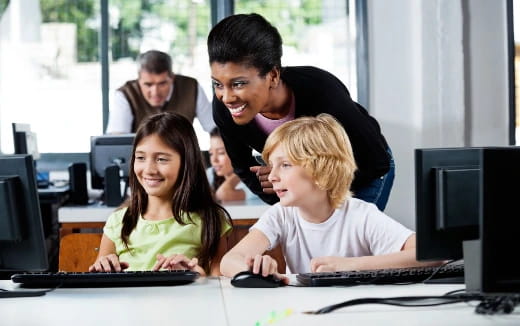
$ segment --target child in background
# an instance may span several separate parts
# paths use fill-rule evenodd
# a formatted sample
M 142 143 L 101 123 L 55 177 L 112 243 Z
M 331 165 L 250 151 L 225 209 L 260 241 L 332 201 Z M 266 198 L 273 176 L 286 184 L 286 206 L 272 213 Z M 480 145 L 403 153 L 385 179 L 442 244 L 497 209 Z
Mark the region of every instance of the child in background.
M 211 167 L 206 170 L 207 177 L 215 193 L 216 199 L 220 201 L 230 201 L 243 200 L 257 198 L 257 196 L 253 193 L 241 182 L 239 177 L 235 174 L 229 157 L 227 154 L 222 138 L 218 129 L 214 128 L 210 133 L 210 144 L 209 155 Z
M 161 113 L 148 118 L 139 128 L 135 137 L 130 166 L 129 180 L 131 195 L 128 207 L 118 210 L 110 215 L 105 225 L 98 256 L 94 264 L 90 266 L 89 271 L 153 270 L 166 269 L 190 269 L 204 275 L 208 272 L 213 275 L 218 275 L 220 259 L 227 250 L 226 234 L 232 229 L 229 215 L 214 199 L 206 177 L 198 143 L 192 124 L 180 114 L 172 113 Z
M 277 262 L 263 252 L 280 244 L 290 273 L 321 272 L 406 267 L 421 265 L 415 258 L 415 234 L 379 210 L 375 205 L 353 197 L 350 189 L 356 166 L 350 142 L 343 128 L 331 115 L 321 114 L 316 117 L 303 117 L 285 123 L 274 130 L 267 139 L 262 155 L 272 169 L 268 177 L 280 201 L 263 214 L 247 235 L 222 258 L 221 271 L 223 275 L 230 277 L 241 271 L 247 270 L 264 275 L 274 274 L 288 282 L 287 278 L 277 273 Z

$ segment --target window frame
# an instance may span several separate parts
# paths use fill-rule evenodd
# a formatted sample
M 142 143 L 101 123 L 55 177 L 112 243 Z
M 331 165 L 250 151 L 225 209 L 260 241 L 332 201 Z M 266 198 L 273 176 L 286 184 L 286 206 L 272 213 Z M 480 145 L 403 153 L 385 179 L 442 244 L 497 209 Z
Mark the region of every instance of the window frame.
M 358 102 L 370 111 L 369 98 L 369 78 L 368 55 L 369 57 L 368 40 L 367 3 L 365 0 L 354 0 L 355 6 L 355 16 L 357 33 L 356 46 Z M 101 29 L 100 32 L 100 52 L 102 95 L 102 112 L 103 130 L 105 130 L 108 122 L 109 108 L 109 70 L 110 66 L 109 59 L 109 11 L 108 0 L 100 0 Z M 84 153 L 42 153 L 39 162 L 39 167 L 43 170 L 65 170 L 68 165 L 72 162 L 85 162 L 89 165 L 89 152 Z M 222 19 L 234 13 L 234 0 L 210 0 L 211 19 L 212 26 Z M 343 0 L 347 2 L 347 10 L 349 10 L 349 0 Z

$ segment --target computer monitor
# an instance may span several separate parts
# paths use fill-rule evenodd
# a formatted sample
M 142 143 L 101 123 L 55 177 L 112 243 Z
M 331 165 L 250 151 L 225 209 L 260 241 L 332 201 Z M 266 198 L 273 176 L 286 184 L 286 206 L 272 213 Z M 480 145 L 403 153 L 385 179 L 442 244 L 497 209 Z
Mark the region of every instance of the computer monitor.
M 29 124 L 21 123 L 12 123 L 13 138 L 14 146 L 14 154 L 28 154 L 32 155 L 34 160 L 38 160 L 40 157 L 37 144 L 37 138 L 36 133 L 32 132 Z
M 481 178 L 482 186 L 480 232 L 481 274 L 481 291 L 485 293 L 520 293 L 520 269 L 516 266 L 519 246 L 520 224 L 520 209 L 518 203 L 520 199 L 520 147 L 512 146 L 499 148 L 487 148 L 482 150 L 482 161 Z
M 11 274 L 24 271 L 48 271 L 48 260 L 36 183 L 36 174 L 32 155 L 23 155 L 0 155 L 0 274 L 3 278 Z
M 464 147 L 466 148 L 427 148 L 415 150 L 416 204 L 416 256 L 419 261 L 454 260 L 463 258 L 463 241 L 479 238 L 479 196 L 480 148 Z
M 92 136 L 91 139 L 90 165 L 91 175 L 91 185 L 93 189 L 104 189 L 106 168 L 112 166 L 118 166 L 121 171 L 121 177 L 127 178 L 130 160 L 135 134 L 122 134 L 120 135 L 110 135 Z

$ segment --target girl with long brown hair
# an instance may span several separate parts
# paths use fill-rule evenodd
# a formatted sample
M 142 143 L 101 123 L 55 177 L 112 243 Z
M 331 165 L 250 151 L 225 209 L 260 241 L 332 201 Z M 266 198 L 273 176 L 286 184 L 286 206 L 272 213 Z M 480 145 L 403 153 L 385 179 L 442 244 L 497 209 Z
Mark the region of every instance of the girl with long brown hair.
M 197 139 L 191 123 L 179 113 L 161 113 L 151 117 L 140 126 L 135 137 L 130 166 L 129 180 L 131 195 L 128 206 L 116 211 L 109 217 L 105 226 L 98 257 L 89 270 L 100 271 L 182 269 L 191 269 L 204 275 L 208 273 L 218 275 L 220 259 L 227 250 L 226 234 L 231 230 L 232 224 L 228 213 L 214 200 L 207 180 Z

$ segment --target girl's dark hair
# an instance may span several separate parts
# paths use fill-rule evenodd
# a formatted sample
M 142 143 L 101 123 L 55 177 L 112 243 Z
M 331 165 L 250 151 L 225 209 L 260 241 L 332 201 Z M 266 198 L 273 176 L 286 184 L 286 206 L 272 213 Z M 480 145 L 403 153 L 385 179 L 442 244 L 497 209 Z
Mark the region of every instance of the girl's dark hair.
M 128 208 L 123 218 L 123 226 L 121 232 L 121 238 L 126 247 L 129 248 L 129 236 L 136 226 L 139 218 L 146 212 L 148 201 L 148 195 L 138 180 L 134 170 L 136 146 L 146 137 L 154 134 L 159 136 L 166 144 L 180 155 L 181 161 L 178 177 L 174 186 L 174 192 L 171 199 L 173 216 L 179 224 L 184 225 L 189 223 L 181 217 L 186 214 L 189 222 L 192 222 L 190 214 L 195 213 L 201 217 L 202 225 L 201 242 L 202 246 L 198 258 L 200 264 L 205 270 L 209 270 L 211 260 L 216 254 L 224 220 L 232 223 L 228 212 L 214 200 L 205 172 L 201 154 L 195 132 L 190 121 L 178 113 L 165 112 L 151 116 L 140 125 L 135 136 L 129 172 L 129 181 L 131 196 Z
M 207 44 L 210 64 L 214 62 L 223 63 L 229 62 L 246 64 L 254 67 L 258 69 L 262 77 L 274 68 L 281 68 L 282 44 L 282 39 L 277 29 L 268 22 L 265 18 L 260 15 L 255 13 L 250 14 L 240 14 L 229 16 L 221 21 L 213 27 L 208 36 Z
M 217 175 L 214 169 L 212 169 L 213 179 L 213 181 L 211 185 L 213 189 L 214 192 L 218 191 L 217 190 L 222 184 L 225 180 L 225 177 Z M 222 138 L 219 129 L 216 127 L 210 131 L 210 137 L 217 137 Z M 211 161 L 211 156 L 210 158 L 210 163 Z

